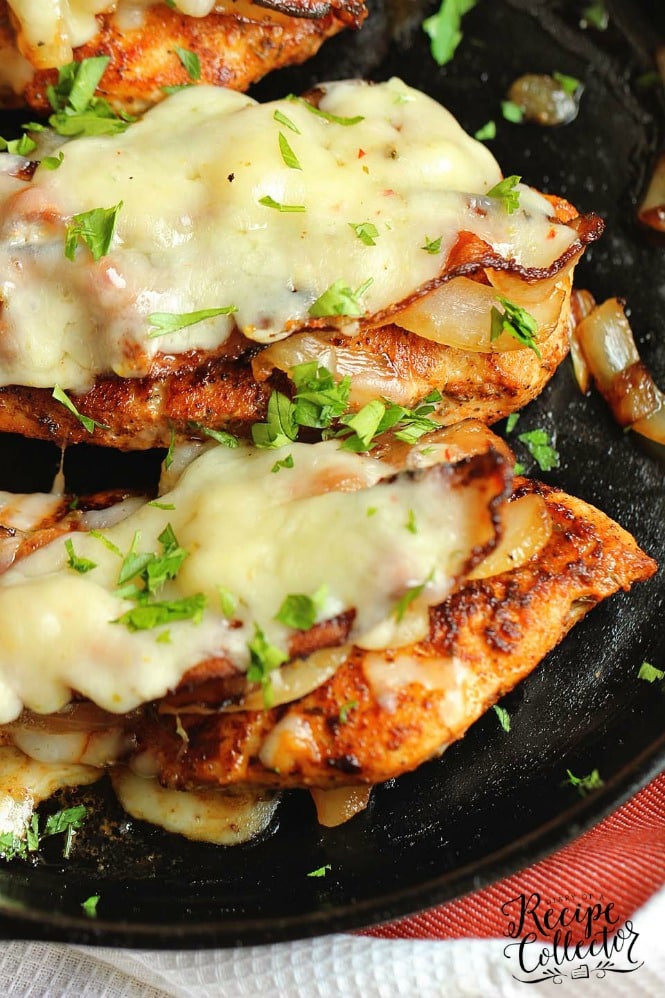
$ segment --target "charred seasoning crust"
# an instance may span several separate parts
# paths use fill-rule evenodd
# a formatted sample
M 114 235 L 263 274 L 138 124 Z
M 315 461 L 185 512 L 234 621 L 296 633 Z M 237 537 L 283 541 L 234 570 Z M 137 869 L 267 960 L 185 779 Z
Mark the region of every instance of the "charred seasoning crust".
M 553 534 L 542 551 L 522 567 L 488 579 L 466 582 L 440 606 L 431 609 L 429 639 L 409 648 L 383 652 L 387 669 L 396 657 L 408 653 L 413 659 L 412 679 L 396 688 L 393 697 L 376 698 L 363 667 L 368 654 L 356 647 L 330 680 L 299 701 L 270 710 L 195 717 L 180 714 L 180 722 L 189 740 L 183 752 L 183 740 L 175 734 L 173 719 L 146 712 L 135 733 L 139 742 L 157 756 L 162 782 L 182 789 L 209 786 L 322 787 L 380 782 L 415 768 L 462 735 L 470 724 L 529 673 L 564 636 L 575 621 L 600 600 L 653 574 L 656 566 L 625 531 L 594 508 L 559 491 L 520 479 L 515 496 L 536 492 L 543 496 L 553 523 Z M 285 718 L 302 726 L 308 737 L 290 741 L 278 771 L 265 767 L 258 756 L 268 734 Z M 465 677 L 463 716 L 451 719 L 442 689 L 417 681 L 419 668 L 425 676 L 440 668 L 442 678 L 454 668 L 461 669 Z M 351 701 L 355 706 L 341 723 L 340 709 Z

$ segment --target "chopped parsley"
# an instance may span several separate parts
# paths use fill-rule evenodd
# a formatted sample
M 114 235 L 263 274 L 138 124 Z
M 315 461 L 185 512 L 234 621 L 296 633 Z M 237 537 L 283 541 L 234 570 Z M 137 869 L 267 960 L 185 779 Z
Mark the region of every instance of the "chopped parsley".
M 322 110 L 303 98 L 290 94 L 286 99 L 300 104 L 313 114 L 329 122 L 343 126 L 351 126 L 359 123 L 364 120 L 364 116 L 344 117 L 337 116 Z
M 340 421 L 352 434 L 343 444 L 344 449 L 362 451 L 368 450 L 374 438 L 377 434 L 386 414 L 386 404 L 375 398 L 369 402 L 356 413 L 342 416 Z
M 553 72 L 552 76 L 555 81 L 558 82 L 562 90 L 569 95 L 573 95 L 581 88 L 581 81 L 575 77 L 558 72 Z
M 477 0 L 442 0 L 441 6 L 437 12 L 423 22 L 423 29 L 430 39 L 430 49 L 435 62 L 440 66 L 447 64 L 453 57 L 456 50 L 462 39 L 461 23 L 462 17 L 476 5 Z
M 372 246 L 376 245 L 376 238 L 380 235 L 377 228 L 372 222 L 364 222 L 362 223 L 348 223 L 350 227 L 358 238 L 367 246 Z
M 207 319 L 223 315 L 228 315 L 237 312 L 237 306 L 230 305 L 225 307 L 207 309 L 185 313 L 165 313 L 159 312 L 151 314 L 147 317 L 152 329 L 148 334 L 149 338 L 159 337 L 198 323 Z
M 180 620 L 189 620 L 196 625 L 201 622 L 207 600 L 205 594 L 199 593 L 191 596 L 169 601 L 159 601 L 142 603 L 123 614 L 113 622 L 124 624 L 131 632 L 154 629 L 159 626 Z
M 191 81 L 199 81 L 201 77 L 201 67 L 199 58 L 197 54 L 188 50 L 175 45 L 174 50 Z
M 255 631 L 253 639 L 248 644 L 250 655 L 250 663 L 247 673 L 247 679 L 251 682 L 258 683 L 262 686 L 264 706 L 270 708 L 273 702 L 273 695 L 271 677 L 270 673 L 288 660 L 288 655 L 276 646 L 272 645 L 266 640 L 265 635 L 261 628 L 255 623 Z
M 170 511 L 176 509 L 176 505 L 173 503 L 165 503 L 158 500 L 152 500 L 147 503 L 147 505 L 157 508 L 161 510 L 166 510 Z
M 82 425 L 88 433 L 92 434 L 95 428 L 108 429 L 106 425 L 80 413 L 74 404 L 64 391 L 56 384 L 52 392 L 52 397 L 63 405 Z
M 316 360 L 297 365 L 289 372 L 296 389 L 294 400 L 294 421 L 299 426 L 321 429 L 329 427 L 334 419 L 338 418 L 347 411 L 351 384 L 350 375 L 336 382 L 331 372 L 324 367 L 319 366 Z
M 0 136 L 0 151 L 6 151 L 11 154 L 23 156 L 27 156 L 36 149 L 37 143 L 26 134 L 22 134 L 18 139 L 10 140 L 6 140 Z
M 609 24 L 609 15 L 603 0 L 595 0 L 595 2 L 591 3 L 584 8 L 582 12 L 582 17 L 581 26 L 584 27 L 590 26 L 602 31 L 606 30 Z
M 97 918 L 97 906 L 100 899 L 100 895 L 92 895 L 83 902 L 81 903 L 81 907 L 85 913 L 89 918 Z
M 289 444 L 296 440 L 298 433 L 298 429 L 295 419 L 295 405 L 289 398 L 279 391 L 273 391 L 268 402 L 267 413 L 267 419 L 265 423 L 256 423 L 252 425 L 252 436 L 254 444 L 260 448 L 279 448 Z
M 74 215 L 71 222 L 67 225 L 65 240 L 65 257 L 73 262 L 79 239 L 89 247 L 95 263 L 109 252 L 115 231 L 118 215 L 123 205 L 122 200 L 114 206 L 107 208 L 97 208 Z
M 505 732 L 509 732 L 511 726 L 510 717 L 506 709 L 498 705 L 494 705 L 493 708 L 497 716 L 501 726 Z
M 638 678 L 651 683 L 665 679 L 665 671 L 658 669 L 648 662 L 643 661 L 638 672 Z
M 308 873 L 307 872 L 307 877 L 314 878 L 319 878 L 324 877 L 326 873 L 332 869 L 331 864 L 325 864 L 325 865 Z
M 423 592 L 428 583 L 432 580 L 434 573 L 433 569 L 428 576 L 422 583 L 408 588 L 395 605 L 393 609 L 393 614 L 397 622 L 400 623 L 404 617 L 409 607 Z
M 277 473 L 283 469 L 292 469 L 294 466 L 294 460 L 292 455 L 288 454 L 284 459 L 277 460 L 273 465 L 271 469 L 271 473 Z
M 239 445 L 239 441 L 237 437 L 227 431 L 219 430 L 207 427 L 200 423 L 191 421 L 190 426 L 205 436 L 230 449 L 236 449 Z
M 168 471 L 173 463 L 176 438 L 175 428 L 171 424 L 170 430 L 169 443 L 164 460 L 164 468 Z
M 98 56 L 67 64 L 59 68 L 57 84 L 47 86 L 46 94 L 54 113 L 49 117 L 49 124 L 59 134 L 67 136 L 116 134 L 125 130 L 136 119 L 123 112 L 117 113 L 104 98 L 94 95 L 110 60 L 108 56 Z
M 338 716 L 339 723 L 343 725 L 347 723 L 349 714 L 354 710 L 357 709 L 359 705 L 357 700 L 348 700 L 340 708 Z
M 280 152 L 285 165 L 291 169 L 302 170 L 302 167 L 297 157 L 285 136 L 281 131 L 278 139 Z
M 217 587 L 220 600 L 221 611 L 226 618 L 230 620 L 234 618 L 237 609 L 238 601 L 234 594 L 223 586 L 219 584 Z
M 136 532 L 129 551 L 123 559 L 117 581 L 119 589 L 118 594 L 121 598 L 143 599 L 147 596 L 156 594 L 166 583 L 176 577 L 183 563 L 188 556 L 188 552 L 179 545 L 172 527 L 168 523 L 158 538 L 162 548 L 161 554 L 135 551 L 141 536 Z M 139 589 L 137 583 L 142 583 Z
M 328 592 L 327 586 L 323 584 L 311 597 L 304 594 L 290 594 L 286 596 L 275 618 L 289 628 L 306 631 L 312 628 L 316 622 L 318 614 L 322 608 Z
M 494 120 L 489 120 L 474 133 L 474 138 L 479 141 L 486 141 L 493 140 L 496 136 L 496 125 Z
M 577 789 L 581 796 L 585 796 L 593 791 L 604 787 L 604 782 L 601 778 L 597 769 L 592 770 L 592 772 L 583 777 L 576 777 L 568 768 L 566 771 L 569 784 Z
M 84 574 L 97 567 L 97 563 L 87 558 L 77 556 L 74 549 L 73 542 L 70 538 L 64 542 L 68 557 L 68 566 L 80 574 Z
M 433 255 L 437 254 L 441 251 L 442 239 L 442 235 L 437 238 L 430 241 L 429 237 L 425 237 L 425 244 L 420 248 Z
M 373 282 L 373 278 L 369 278 L 354 291 L 345 285 L 341 279 L 336 281 L 312 303 L 309 309 L 309 315 L 315 318 L 319 317 L 340 316 L 352 316 L 356 317 L 364 315 L 365 311 L 358 299 L 366 292 Z
M 278 109 L 275 109 L 273 116 L 274 120 L 288 128 L 296 134 L 301 134 L 300 130 L 295 123 L 291 119 Z
M 50 156 L 43 157 L 40 161 L 40 166 L 48 170 L 53 170 L 58 169 L 64 160 L 64 153 L 61 150 L 56 157 Z
M 497 300 L 503 309 L 503 313 L 493 305 L 491 312 L 491 319 L 490 338 L 492 342 L 499 338 L 505 331 L 524 346 L 532 349 L 540 360 L 541 355 L 535 340 L 538 330 L 537 320 L 526 310 L 503 297 L 498 296 Z
M 47 818 L 44 827 L 40 831 L 40 818 L 34 812 L 25 828 L 25 835 L 21 836 L 11 833 L 0 834 L 0 858 L 7 860 L 16 858 L 27 859 L 30 853 L 37 851 L 43 839 L 59 835 L 65 835 L 62 852 L 63 858 L 69 858 L 76 830 L 80 829 L 83 825 L 87 814 L 86 806 L 80 805 L 61 810 Z
M 532 430 L 518 435 L 518 440 L 524 443 L 531 455 L 537 463 L 541 471 L 546 472 L 558 467 L 560 462 L 558 453 L 552 445 L 552 441 L 547 433 L 543 428 Z M 520 473 L 515 467 L 515 472 Z
M 269 195 L 259 198 L 259 204 L 276 210 L 285 213 L 301 213 L 306 211 L 305 205 L 291 205 L 278 202 Z
M 521 177 L 516 175 L 512 175 L 505 178 L 488 190 L 486 196 L 500 200 L 508 214 L 511 214 L 518 210 L 520 194 L 515 189 L 516 185 L 520 182 Z
M 506 433 L 511 434 L 514 430 L 516 425 L 520 418 L 520 412 L 514 412 L 509 415 L 507 419 L 506 426 Z
M 516 103 L 510 100 L 503 100 L 501 103 L 501 110 L 504 119 L 512 123 L 521 123 L 524 118 L 524 110 Z
M 342 416 L 340 422 L 343 428 L 336 434 L 345 438 L 342 447 L 357 452 L 370 449 L 374 438 L 392 429 L 396 438 L 410 444 L 415 443 L 424 434 L 438 428 L 439 424 L 428 416 L 435 408 L 435 403 L 441 400 L 441 393 L 434 389 L 415 410 L 410 410 L 388 400 L 372 400 L 355 414 Z
M 416 521 L 415 512 L 411 509 L 408 510 L 407 520 L 405 524 L 405 528 L 414 535 L 418 533 L 418 529 Z

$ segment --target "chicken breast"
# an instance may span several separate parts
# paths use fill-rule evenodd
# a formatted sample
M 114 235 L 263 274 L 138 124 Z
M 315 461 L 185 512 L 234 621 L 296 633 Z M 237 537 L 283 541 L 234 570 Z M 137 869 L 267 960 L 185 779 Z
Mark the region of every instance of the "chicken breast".
M 312 362 L 327 369 L 337 382 L 350 379 L 349 412 L 379 397 L 410 409 L 437 390 L 437 420 L 448 424 L 473 414 L 492 422 L 535 397 L 566 353 L 572 270 L 587 244 L 599 236 L 603 225 L 595 216 L 581 217 L 567 201 L 542 195 L 501 171 L 486 147 L 470 138 L 440 105 L 397 80 L 372 86 L 357 80 L 323 85 L 306 100 L 294 98 L 261 105 L 227 90 L 196 88 L 183 91 L 112 135 L 86 135 L 61 144 L 57 170 L 8 153 L 0 177 L 0 331 L 0 429 L 67 443 L 83 440 L 129 449 L 167 444 L 173 437 L 198 434 L 201 427 L 249 434 L 251 424 L 264 420 L 274 389 L 293 395 L 293 368 Z
M 314 55 L 324 41 L 345 27 L 360 27 L 368 11 L 360 0 L 265 0 L 261 4 L 248 0 L 176 0 L 172 3 L 153 0 L 43 0 L 38 5 L 29 0 L 0 0 L 0 103 L 10 107 L 26 104 L 41 113 L 50 111 L 47 89 L 56 82 L 60 66 L 104 55 L 110 60 L 101 93 L 114 107 L 135 113 L 164 99 L 165 87 L 201 82 L 243 91 L 271 70 L 303 61 Z M 178 48 L 198 61 L 192 71 L 178 55 Z

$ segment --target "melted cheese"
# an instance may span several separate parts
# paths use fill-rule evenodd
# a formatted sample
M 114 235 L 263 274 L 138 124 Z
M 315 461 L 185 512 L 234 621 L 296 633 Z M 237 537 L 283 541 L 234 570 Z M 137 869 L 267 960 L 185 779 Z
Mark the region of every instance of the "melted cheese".
M 38 169 L 26 188 L 0 205 L 0 383 L 84 390 L 98 374 L 112 372 L 124 377 L 146 375 L 157 353 L 220 349 L 236 326 L 253 341 L 269 344 L 311 324 L 310 307 L 336 281 L 354 291 L 364 285 L 360 306 L 370 316 L 403 300 L 438 275 L 461 231 L 471 231 L 523 267 L 548 267 L 576 238 L 571 227 L 550 222 L 551 205 L 534 191 L 520 186 L 520 210 L 509 216 L 500 200 L 483 196 L 502 176 L 489 150 L 465 134 L 450 113 L 426 96 L 395 80 L 373 86 L 356 80 L 325 85 L 320 109 L 342 118 L 362 117 L 355 125 L 342 125 L 313 114 L 303 103 L 286 100 L 261 105 L 235 92 L 203 86 L 187 89 L 167 99 L 119 136 L 83 137 L 63 145 L 64 160 L 58 170 Z M 64 239 L 73 215 L 121 203 L 111 250 L 95 264 L 87 247 L 79 244 L 75 263 L 65 258 Z M 152 313 L 186 313 L 233 306 L 236 310 L 161 336 L 150 336 Z M 365 244 L 352 227 L 370 222 L 378 232 L 372 247 Z M 287 140 L 302 169 L 288 167 L 280 150 L 279 134 Z M 305 211 L 281 211 L 261 203 L 264 198 Z M 424 242 L 442 237 L 440 253 L 425 252 Z M 331 319 L 351 333 L 357 329 L 357 319 Z M 297 132 L 274 118 L 285 115 Z
M 416 478 L 406 473 L 380 482 L 393 469 L 373 458 L 342 451 L 334 441 L 314 445 L 294 444 L 288 448 L 295 466 L 273 475 L 271 469 L 282 452 L 215 446 L 197 458 L 160 502 L 174 508 L 164 509 L 147 503 L 104 531 L 103 537 L 120 551 L 160 552 L 159 536 L 169 522 L 188 555 L 174 580 L 167 583 L 159 599 L 172 600 L 203 592 L 208 602 L 201 622 L 177 621 L 167 627 L 132 632 L 117 619 L 135 605 L 115 592 L 122 558 L 93 534 L 69 534 L 76 556 L 94 561 L 96 567 L 82 575 L 70 568 L 63 537 L 19 560 L 0 579 L 0 724 L 16 718 L 23 706 L 47 714 L 67 704 L 73 689 L 110 712 L 125 712 L 174 688 L 190 667 L 220 653 L 244 670 L 249 664 L 248 646 L 258 625 L 271 643 L 286 649 L 292 631 L 274 618 L 287 594 L 319 595 L 318 620 L 356 609 L 351 638 L 361 641 L 381 630 L 409 589 L 422 587 L 412 606 L 439 603 L 449 592 L 476 545 L 488 543 L 494 531 L 482 486 L 455 487 L 444 469 L 435 468 Z M 233 593 L 238 602 L 232 623 L 221 613 L 219 586 Z
M 45 763 L 31 759 L 15 748 L 4 746 L 0 748 L 0 834 L 10 833 L 22 838 L 25 834 L 28 823 L 37 804 L 53 795 L 59 789 L 71 786 L 79 786 L 96 781 L 101 775 L 101 771 L 85 765 Z

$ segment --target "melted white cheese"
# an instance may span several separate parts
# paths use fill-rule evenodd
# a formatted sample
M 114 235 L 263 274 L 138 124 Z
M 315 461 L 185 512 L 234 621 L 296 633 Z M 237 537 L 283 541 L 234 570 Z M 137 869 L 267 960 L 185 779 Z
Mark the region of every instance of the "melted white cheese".
M 142 377 L 157 353 L 220 349 L 236 325 L 249 338 L 265 344 L 311 324 L 310 307 L 336 281 L 353 291 L 367 284 L 358 301 L 369 316 L 402 301 L 440 272 L 461 231 L 471 231 L 524 267 L 548 267 L 576 238 L 572 228 L 550 222 L 550 203 L 532 190 L 520 186 L 520 209 L 510 216 L 499 199 L 483 196 L 502 176 L 489 150 L 465 134 L 445 108 L 396 79 L 377 86 L 351 80 L 325 85 L 320 109 L 342 118 L 362 117 L 358 123 L 344 126 L 314 114 L 302 102 L 285 100 L 261 105 L 235 92 L 204 86 L 186 89 L 166 100 L 119 136 L 83 137 L 63 145 L 64 160 L 58 170 L 38 169 L 32 181 L 0 206 L 0 382 L 84 390 L 100 372 Z M 75 263 L 65 258 L 65 232 L 74 215 L 122 203 L 110 252 L 95 263 L 87 247 L 79 243 Z M 203 320 L 176 332 L 150 337 L 152 313 L 186 313 L 233 306 L 237 312 Z M 364 243 L 352 228 L 367 222 L 376 228 L 375 246 Z M 301 169 L 288 167 L 280 149 L 280 133 L 288 143 Z M 281 211 L 260 202 L 264 198 L 305 211 Z M 440 253 L 424 251 L 425 241 L 441 237 Z M 358 321 L 344 317 L 333 320 L 352 333 Z
M 487 496 L 471 487 L 454 487 L 437 468 L 418 479 L 405 475 L 376 484 L 393 469 L 372 458 L 339 450 L 336 441 L 312 445 L 294 444 L 288 449 L 295 466 L 272 474 L 271 468 L 284 452 L 215 446 L 197 458 L 160 502 L 174 508 L 164 509 L 147 504 L 105 530 L 103 536 L 121 552 L 160 552 L 159 536 L 169 522 L 188 556 L 174 580 L 167 583 L 158 599 L 174 600 L 202 592 L 208 599 L 202 622 L 178 621 L 158 628 L 133 632 L 116 620 L 135 605 L 115 592 L 122 558 L 93 534 L 69 534 L 76 556 L 94 561 L 96 567 L 82 575 L 71 569 L 62 537 L 15 563 L 0 579 L 0 724 L 16 718 L 23 706 L 47 714 L 67 704 L 73 689 L 110 712 L 125 712 L 174 688 L 189 667 L 221 653 L 242 670 L 249 664 L 248 646 L 258 625 L 271 643 L 285 650 L 292 631 L 274 618 L 288 594 L 319 595 L 318 620 L 356 608 L 351 638 L 361 641 L 396 612 L 396 604 L 412 587 L 423 586 L 412 607 L 440 602 L 448 593 L 475 545 L 485 543 L 493 531 L 486 510 Z M 219 586 L 233 593 L 238 603 L 232 623 L 221 612 Z

